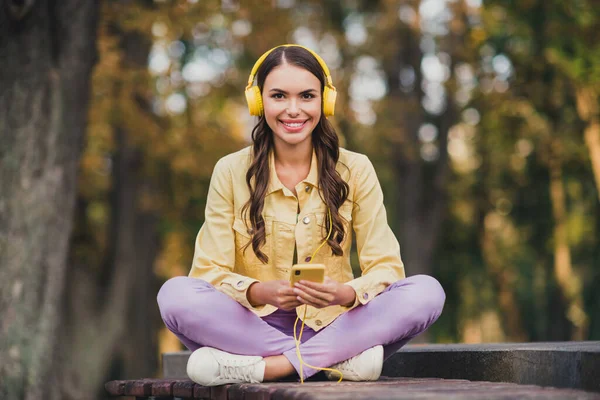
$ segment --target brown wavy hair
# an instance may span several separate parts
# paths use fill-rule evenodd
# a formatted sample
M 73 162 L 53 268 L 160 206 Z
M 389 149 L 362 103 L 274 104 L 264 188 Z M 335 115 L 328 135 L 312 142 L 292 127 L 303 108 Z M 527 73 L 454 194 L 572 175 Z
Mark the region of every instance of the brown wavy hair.
M 339 141 L 335 129 L 322 113 L 319 122 L 312 132 L 312 143 L 317 157 L 319 193 L 320 197 L 331 213 L 332 225 L 332 233 L 327 242 L 332 251 L 332 255 L 340 256 L 344 254 L 340 244 L 345 238 L 344 219 L 339 213 L 339 209 L 348 198 L 349 186 L 342 178 L 336 169 L 336 165 L 339 159 Z M 245 220 L 249 220 L 251 225 L 252 239 L 244 248 L 244 252 L 251 243 L 252 249 L 259 260 L 266 264 L 269 257 L 260 250 L 266 242 L 265 222 L 262 215 L 265 195 L 269 185 L 270 172 L 269 159 L 269 152 L 273 150 L 273 133 L 263 114 L 252 131 L 253 149 L 253 160 L 246 174 L 246 180 L 250 193 L 250 198 L 241 210 Z M 279 47 L 271 52 L 265 59 L 257 71 L 257 84 L 262 94 L 265 79 L 274 68 L 285 63 L 305 69 L 317 77 L 321 84 L 321 97 L 326 83 L 325 73 L 316 58 L 308 51 L 300 47 Z M 325 220 L 326 230 L 323 234 L 323 241 L 327 237 L 330 216 L 326 213 Z

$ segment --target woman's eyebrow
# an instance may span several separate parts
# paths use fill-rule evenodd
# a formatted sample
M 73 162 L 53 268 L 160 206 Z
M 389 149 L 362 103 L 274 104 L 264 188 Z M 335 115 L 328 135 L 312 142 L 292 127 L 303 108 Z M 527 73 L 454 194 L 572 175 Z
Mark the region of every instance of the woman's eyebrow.
M 289 93 L 281 89 L 275 88 L 272 89 L 271 88 L 269 92 L 276 92 L 284 94 L 288 94 Z M 314 92 L 317 92 L 317 90 L 313 89 L 308 89 L 301 92 L 299 93 L 302 94 Z

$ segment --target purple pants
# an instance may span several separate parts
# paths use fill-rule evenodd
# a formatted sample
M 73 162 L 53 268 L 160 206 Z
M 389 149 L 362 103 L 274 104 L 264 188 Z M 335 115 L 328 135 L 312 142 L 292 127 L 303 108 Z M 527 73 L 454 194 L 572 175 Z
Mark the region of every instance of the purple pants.
M 257 316 L 229 296 L 218 291 L 208 283 L 200 279 L 181 276 L 169 279 L 159 291 L 157 299 L 162 317 L 168 329 L 174 333 L 188 349 L 193 351 L 203 346 L 213 347 L 233 354 L 267 356 L 284 355 L 298 372 L 300 365 L 296 353 L 293 331 L 296 313 L 279 310 L 263 318 Z M 359 306 L 340 316 L 328 326 L 317 332 L 305 325 L 300 350 L 304 362 L 318 367 L 327 367 L 352 357 L 371 347 L 378 345 L 384 345 L 384 358 L 388 358 L 411 339 L 426 330 L 440 316 L 446 296 L 438 281 L 428 275 L 417 275 L 395 282 L 367 304 Z M 303 371 L 306 379 L 319 371 L 304 366 Z

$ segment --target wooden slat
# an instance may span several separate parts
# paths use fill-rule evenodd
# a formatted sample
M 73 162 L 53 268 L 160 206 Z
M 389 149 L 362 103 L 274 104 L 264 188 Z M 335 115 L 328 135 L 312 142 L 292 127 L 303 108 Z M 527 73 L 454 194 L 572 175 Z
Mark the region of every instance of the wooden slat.
M 193 394 L 193 398 L 196 399 L 203 399 L 210 400 L 211 398 L 211 388 L 209 387 L 202 386 L 198 384 L 194 384 Z
M 272 387 L 268 387 L 253 385 L 253 386 L 246 388 L 243 400 L 270 400 L 272 395 L 277 389 Z M 231 388 L 230 391 L 231 394 Z
M 142 379 L 136 380 L 127 381 L 125 385 L 124 395 L 130 396 L 143 397 L 147 397 L 152 395 L 152 379 Z
M 160 379 L 156 380 L 153 380 L 152 385 L 152 395 L 156 397 L 173 397 L 173 387 L 175 383 L 183 381 L 187 381 L 182 379 Z
M 186 398 L 194 398 L 194 386 L 196 385 L 193 381 L 189 380 L 185 380 L 183 381 L 175 382 L 172 389 L 174 397 Z
M 228 392 L 228 400 L 245 400 L 245 396 L 247 392 L 247 390 L 253 385 L 243 384 L 235 384 L 237 385 L 232 385 Z
M 122 396 L 124 393 L 126 381 L 124 380 L 113 380 L 115 381 L 110 381 L 105 384 L 105 389 L 111 397 L 112 396 Z
M 210 399 L 213 400 L 228 400 L 228 393 L 229 387 L 232 385 L 224 385 L 222 386 L 214 386 L 210 388 Z

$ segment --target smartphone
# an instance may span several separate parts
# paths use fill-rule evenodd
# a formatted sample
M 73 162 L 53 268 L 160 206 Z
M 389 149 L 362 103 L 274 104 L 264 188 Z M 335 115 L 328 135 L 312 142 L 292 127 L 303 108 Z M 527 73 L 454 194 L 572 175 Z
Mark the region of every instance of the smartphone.
M 305 280 L 319 283 L 323 283 L 325 276 L 325 265 L 316 263 L 314 264 L 297 264 L 292 267 L 290 275 L 290 282 L 292 287 L 296 283 L 301 280 Z

